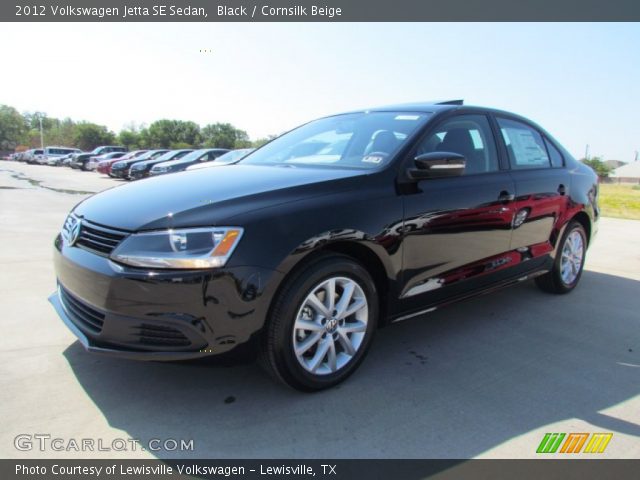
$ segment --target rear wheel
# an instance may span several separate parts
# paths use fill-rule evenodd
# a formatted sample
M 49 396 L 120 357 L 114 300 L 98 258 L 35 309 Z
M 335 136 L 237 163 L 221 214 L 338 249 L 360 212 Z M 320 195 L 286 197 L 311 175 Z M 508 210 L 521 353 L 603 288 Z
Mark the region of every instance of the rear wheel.
M 276 378 L 294 388 L 305 391 L 321 390 L 340 383 L 355 371 L 363 359 L 371 343 L 378 320 L 378 299 L 375 285 L 367 271 L 360 265 L 348 257 L 331 255 L 320 258 L 289 279 L 274 303 L 261 347 L 261 363 Z
M 560 247 L 553 266 L 552 270 L 545 274 L 536 278 L 536 283 L 540 289 L 547 292 L 561 294 L 567 293 L 573 290 L 577 285 L 581 277 L 584 265 L 587 242 L 584 227 L 579 223 L 571 220 L 561 240 Z

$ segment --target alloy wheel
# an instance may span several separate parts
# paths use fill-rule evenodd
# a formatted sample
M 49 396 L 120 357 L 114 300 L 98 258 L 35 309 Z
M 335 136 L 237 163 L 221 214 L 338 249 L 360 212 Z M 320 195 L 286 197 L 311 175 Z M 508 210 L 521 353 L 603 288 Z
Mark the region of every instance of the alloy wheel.
M 574 230 L 568 235 L 562 248 L 560 270 L 563 283 L 567 285 L 571 285 L 575 281 L 579 274 L 582 267 L 584 252 L 584 240 L 581 234 L 578 230 Z
M 366 333 L 369 314 L 369 308 L 366 296 L 362 288 L 355 280 L 345 277 L 332 277 L 323 281 L 311 289 L 299 308 L 293 327 L 293 348 L 299 364 L 307 371 L 315 375 L 328 375 L 341 369 L 355 356 L 362 344 Z

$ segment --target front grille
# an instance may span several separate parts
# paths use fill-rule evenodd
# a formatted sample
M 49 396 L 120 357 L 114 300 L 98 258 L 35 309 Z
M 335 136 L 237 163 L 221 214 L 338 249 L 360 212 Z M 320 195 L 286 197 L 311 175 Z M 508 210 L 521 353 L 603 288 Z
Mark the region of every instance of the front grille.
M 73 322 L 80 327 L 96 335 L 102 331 L 105 315 L 102 313 L 94 309 L 72 295 L 62 287 L 60 286 L 59 290 L 60 294 L 60 299 Z
M 139 342 L 144 345 L 153 346 L 178 347 L 185 347 L 191 345 L 191 341 L 179 330 L 168 326 L 156 325 L 143 323 L 138 328 Z
M 83 220 L 79 235 L 75 245 L 103 255 L 109 255 L 125 237 L 127 233 L 122 231 L 100 226 L 90 222 Z

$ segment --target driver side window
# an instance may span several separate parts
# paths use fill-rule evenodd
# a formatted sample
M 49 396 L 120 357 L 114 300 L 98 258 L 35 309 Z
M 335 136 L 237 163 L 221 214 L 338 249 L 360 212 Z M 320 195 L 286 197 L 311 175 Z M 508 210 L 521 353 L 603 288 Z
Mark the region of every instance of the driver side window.
M 497 154 L 495 143 L 487 117 L 483 115 L 462 115 L 446 120 L 432 133 L 420 141 L 416 151 L 416 155 L 439 151 L 456 153 L 464 156 L 466 160 L 465 175 L 494 172 L 499 170 Z

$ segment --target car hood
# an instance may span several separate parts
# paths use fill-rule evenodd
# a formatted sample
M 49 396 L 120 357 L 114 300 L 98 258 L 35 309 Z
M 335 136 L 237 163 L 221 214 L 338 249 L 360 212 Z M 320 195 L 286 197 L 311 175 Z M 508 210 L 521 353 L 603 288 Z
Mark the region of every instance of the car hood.
M 135 163 L 144 161 L 145 160 L 134 159 L 136 158 L 132 159 L 129 159 L 125 160 L 117 159 L 115 163 L 121 162 L 124 167 L 129 167 L 133 164 Z
M 134 183 L 113 188 L 92 196 L 78 205 L 74 213 L 88 220 L 105 226 L 134 231 L 215 225 L 222 225 L 225 221 L 241 214 L 307 197 L 332 193 L 343 188 L 355 188 L 355 179 L 368 173 L 360 170 L 326 169 L 318 168 L 293 168 L 270 166 L 230 165 L 210 169 L 182 172 L 167 176 L 154 177 Z
M 221 162 L 217 160 L 207 161 L 208 162 L 197 163 L 188 167 L 189 172 L 190 171 L 203 169 L 215 167 L 220 167 L 232 164 L 237 162 L 239 160 L 235 160 L 230 162 Z
M 164 160 L 154 159 L 150 159 L 148 160 L 141 161 L 138 163 L 138 167 L 143 166 L 145 169 L 156 165 L 157 164 L 170 162 L 175 160 Z

